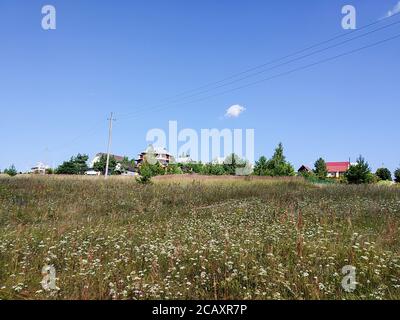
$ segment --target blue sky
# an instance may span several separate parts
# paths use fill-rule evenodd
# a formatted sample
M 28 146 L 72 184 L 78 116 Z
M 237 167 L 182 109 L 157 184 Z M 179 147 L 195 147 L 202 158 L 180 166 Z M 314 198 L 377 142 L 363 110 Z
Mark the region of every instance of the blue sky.
M 167 129 L 169 120 L 177 120 L 179 129 L 188 128 L 255 128 L 255 157 L 272 155 L 274 147 L 281 141 L 284 145 L 287 157 L 296 167 L 304 163 L 311 166 L 320 155 L 328 161 L 344 161 L 362 154 L 374 169 L 383 164 L 393 170 L 400 165 L 399 101 L 400 39 L 276 79 L 201 101 L 167 106 L 157 112 L 148 107 L 165 102 L 167 98 L 283 56 L 340 34 L 349 33 L 341 28 L 342 6 L 350 3 L 357 8 L 357 26 L 362 26 L 383 17 L 397 4 L 397 0 L 298 1 L 214 0 L 115 1 L 1 0 L 0 5 L 0 99 L 1 121 L 0 170 L 14 163 L 18 170 L 26 171 L 39 160 L 55 166 L 78 152 L 92 155 L 107 150 L 107 118 L 110 111 L 115 113 L 112 153 L 134 157 L 146 146 L 145 135 L 152 128 Z M 364 38 L 248 80 L 252 81 L 323 59 L 400 33 L 399 24 Z M 44 31 L 41 27 L 41 7 L 47 4 L 55 5 L 57 12 L 57 30 Z M 224 117 L 226 110 L 237 103 L 247 109 L 237 118 Z M 137 116 L 124 116 L 146 108 Z M 221 89 L 197 97 L 218 93 Z

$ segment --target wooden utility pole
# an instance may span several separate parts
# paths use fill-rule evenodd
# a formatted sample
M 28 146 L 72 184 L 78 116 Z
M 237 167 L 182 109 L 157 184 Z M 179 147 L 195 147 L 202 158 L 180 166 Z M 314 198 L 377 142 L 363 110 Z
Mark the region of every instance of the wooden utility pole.
M 111 115 L 109 119 L 109 132 L 108 143 L 107 154 L 106 167 L 105 174 L 105 178 L 106 180 L 108 176 L 109 166 L 110 153 L 112 138 L 112 124 L 115 119 L 113 119 L 113 112 L 111 112 Z

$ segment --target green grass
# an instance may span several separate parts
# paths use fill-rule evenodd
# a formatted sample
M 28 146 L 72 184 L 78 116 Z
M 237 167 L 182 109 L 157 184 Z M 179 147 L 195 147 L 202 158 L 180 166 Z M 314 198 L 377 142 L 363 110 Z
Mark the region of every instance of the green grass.
M 204 179 L 200 177 L 169 180 L 163 179 L 150 185 L 141 185 L 130 179 L 112 178 L 107 181 L 95 178 L 23 177 L 10 178 L 0 177 L 0 299 L 400 299 L 400 293 L 400 188 L 387 186 L 312 185 L 300 179 Z M 341 268 L 346 265 L 356 266 L 357 288 L 349 294 L 341 288 Z M 56 268 L 58 291 L 48 292 L 41 288 L 42 267 L 47 264 Z

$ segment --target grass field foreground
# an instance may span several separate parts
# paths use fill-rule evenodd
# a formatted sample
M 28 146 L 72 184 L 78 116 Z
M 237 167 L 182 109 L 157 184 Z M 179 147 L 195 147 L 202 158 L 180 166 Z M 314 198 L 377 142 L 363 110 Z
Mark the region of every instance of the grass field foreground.
M 374 185 L 364 186 L 337 185 L 316 186 L 299 179 L 226 179 L 206 180 L 189 178 L 157 181 L 150 185 L 141 185 L 130 179 L 108 179 L 41 177 L 32 176 L 14 178 L 0 177 L 0 299 L 400 299 L 400 188 Z M 341 285 L 343 277 L 341 270 L 346 264 L 356 267 L 357 286 L 355 292 L 345 292 Z M 53 265 L 56 271 L 58 289 L 48 292 L 41 287 L 43 265 Z

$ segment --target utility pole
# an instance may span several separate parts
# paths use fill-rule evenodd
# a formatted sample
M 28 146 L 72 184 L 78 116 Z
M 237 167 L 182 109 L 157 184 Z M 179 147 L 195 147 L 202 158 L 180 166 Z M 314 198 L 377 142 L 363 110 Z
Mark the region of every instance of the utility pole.
M 115 119 L 113 119 L 113 112 L 111 112 L 111 115 L 109 119 L 109 132 L 108 143 L 107 154 L 106 167 L 105 174 L 105 178 L 106 180 L 108 176 L 109 166 L 110 153 L 112 138 L 112 124 Z

